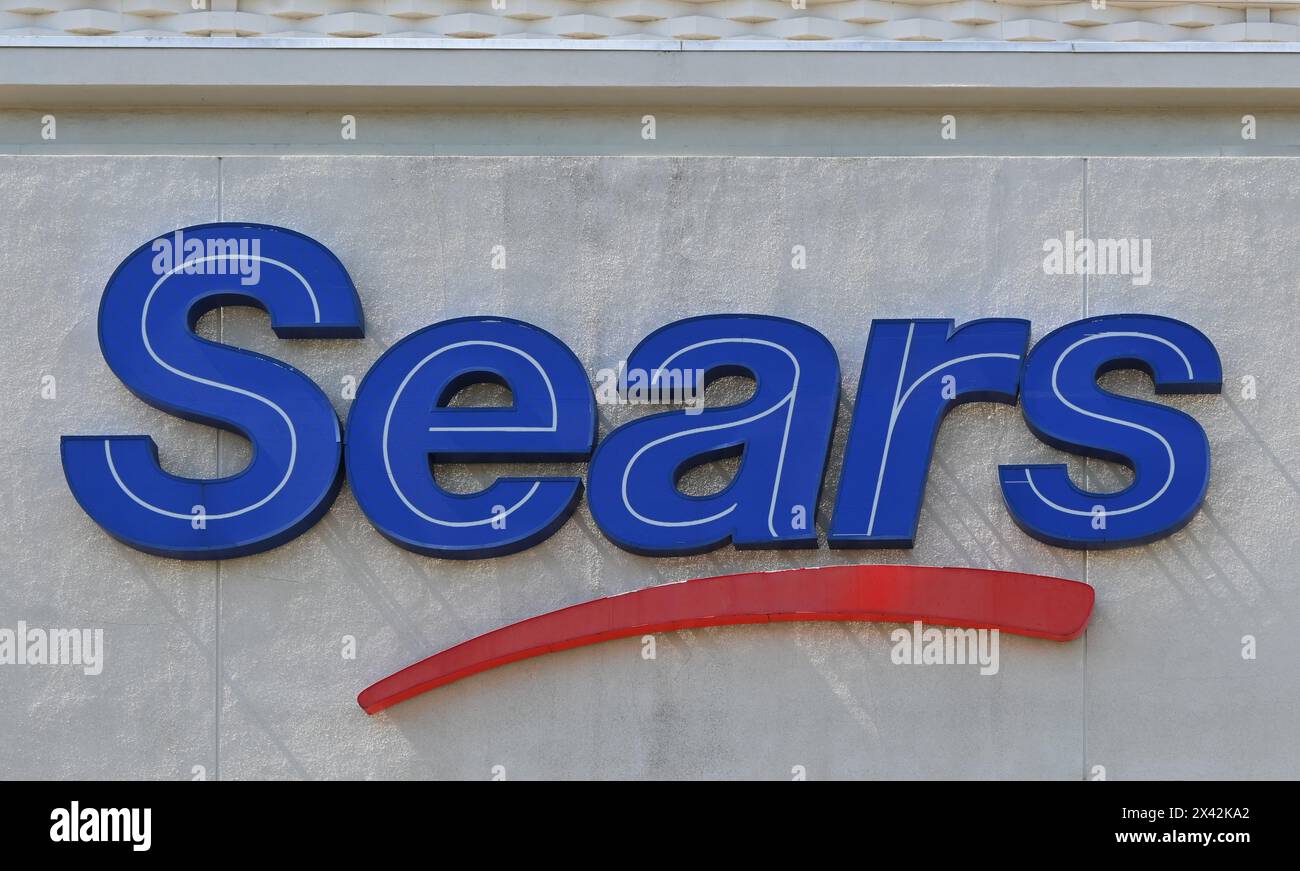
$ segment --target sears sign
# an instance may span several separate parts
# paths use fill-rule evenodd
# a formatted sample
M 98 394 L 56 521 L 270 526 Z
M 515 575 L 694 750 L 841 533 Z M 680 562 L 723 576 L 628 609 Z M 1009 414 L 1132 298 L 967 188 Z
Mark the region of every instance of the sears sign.
M 266 551 L 302 534 L 327 511 L 346 473 L 362 510 L 378 531 L 403 548 L 443 558 L 484 558 L 523 550 L 549 537 L 569 516 L 584 493 L 577 477 L 503 478 L 479 494 L 452 494 L 438 487 L 430 461 L 590 460 L 586 488 L 594 521 L 617 546 L 649 556 L 701 553 L 731 543 L 742 549 L 817 547 L 815 516 L 839 402 L 840 375 L 836 351 L 817 330 L 795 321 L 757 314 L 722 314 L 680 320 L 656 329 L 632 350 L 627 365 L 651 374 L 694 369 L 709 379 L 741 372 L 757 382 L 753 396 L 739 405 L 653 414 L 620 426 L 599 440 L 593 386 L 582 364 L 562 340 L 536 325 L 501 317 L 471 317 L 435 323 L 402 339 L 378 359 L 360 385 L 343 429 L 327 397 L 308 377 L 277 359 L 201 339 L 193 330 L 202 313 L 230 303 L 263 307 L 280 339 L 361 337 L 362 305 L 344 266 L 325 246 L 299 233 L 263 224 L 223 223 L 190 227 L 138 247 L 112 274 L 102 298 L 98 329 L 103 355 L 116 375 L 141 399 L 173 415 L 240 433 L 252 442 L 252 461 L 244 471 L 221 479 L 186 479 L 164 472 L 148 435 L 75 435 L 62 438 L 62 461 L 69 487 L 84 510 L 113 537 L 144 552 L 181 559 L 222 559 Z M 934 443 L 943 416 L 959 402 L 1020 402 L 1026 424 L 1039 439 L 1061 450 L 1123 463 L 1134 471 L 1131 486 L 1114 493 L 1089 493 L 1072 483 L 1064 465 L 1005 464 L 997 471 L 1008 511 L 1027 535 L 1066 548 L 1116 548 L 1166 537 L 1190 521 L 1206 494 L 1211 460 L 1206 434 L 1193 418 L 1168 406 L 1105 392 L 1097 376 L 1114 369 L 1144 369 L 1160 393 L 1217 393 L 1223 376 L 1215 346 L 1193 326 L 1161 316 L 1126 314 L 1095 317 L 1060 326 L 1029 348 L 1030 322 L 1006 317 L 958 324 L 946 319 L 876 320 L 871 324 L 851 429 L 827 539 L 836 548 L 907 548 L 913 545 Z M 732 483 L 719 493 L 696 498 L 679 492 L 679 476 L 694 465 L 731 454 L 742 458 Z M 509 386 L 514 404 L 495 408 L 452 407 L 448 402 L 460 389 L 485 380 Z

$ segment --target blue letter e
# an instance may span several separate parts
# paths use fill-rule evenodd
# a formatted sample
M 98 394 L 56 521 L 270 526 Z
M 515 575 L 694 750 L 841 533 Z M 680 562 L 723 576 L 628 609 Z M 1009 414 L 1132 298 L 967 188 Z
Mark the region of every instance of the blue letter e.
M 218 223 L 185 228 L 142 245 L 122 262 L 105 287 L 97 328 L 103 356 L 117 377 L 142 400 L 172 415 L 245 435 L 252 444 L 252 461 L 241 473 L 218 479 L 186 479 L 166 473 L 159 464 L 156 445 L 150 436 L 64 436 L 61 447 L 64 474 L 78 503 L 103 529 L 126 544 L 151 554 L 184 559 L 219 559 L 257 553 L 286 542 L 309 528 L 328 508 L 342 483 L 340 425 L 328 398 L 303 373 L 270 357 L 206 341 L 193 332 L 203 313 L 225 305 L 252 305 L 268 311 L 272 328 L 280 338 L 361 337 L 364 328 L 360 302 L 346 270 L 328 249 L 310 238 L 282 228 L 258 224 Z
M 474 495 L 446 492 L 434 479 L 431 463 L 585 460 L 590 454 L 596 431 L 595 399 L 585 370 L 569 348 L 552 334 L 525 322 L 505 318 L 473 317 L 441 322 L 410 334 L 387 351 L 374 365 L 359 387 L 347 424 L 346 464 L 354 495 L 365 514 L 381 533 L 403 548 L 435 557 L 467 559 L 511 554 L 544 540 L 570 516 L 582 494 L 581 479 L 570 477 L 502 478 Z M 462 388 L 487 381 L 510 388 L 513 405 L 493 408 L 451 406 L 450 402 Z
M 1027 533 L 1050 544 L 1076 548 L 1114 548 L 1144 543 L 1172 534 L 1190 521 L 1206 494 L 1210 470 L 1210 448 L 1204 431 L 1192 417 L 1170 407 L 1106 392 L 1095 383 L 1100 374 L 1119 369 L 1143 369 L 1153 378 L 1156 394 L 1219 393 L 1223 374 L 1214 345 L 1200 332 L 1184 323 L 1164 317 L 1126 314 L 1090 318 L 1064 326 L 1041 339 L 1028 356 L 1022 377 L 1021 395 L 1025 420 L 1040 440 L 1062 450 L 1121 463 L 1133 469 L 1133 483 L 1117 493 L 1089 493 L 1072 484 L 1064 465 L 1010 465 L 999 467 L 1004 499 L 1015 522 Z

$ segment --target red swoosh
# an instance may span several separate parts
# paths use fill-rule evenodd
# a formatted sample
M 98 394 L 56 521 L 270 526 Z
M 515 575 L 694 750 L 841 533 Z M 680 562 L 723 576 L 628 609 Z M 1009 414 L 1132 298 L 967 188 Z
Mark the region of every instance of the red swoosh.
M 849 565 L 740 574 L 670 583 L 589 601 L 505 626 L 437 653 L 371 685 L 359 694 L 358 703 L 370 715 L 417 695 L 483 671 L 527 658 L 623 637 L 707 626 L 793 621 L 834 621 L 921 622 L 995 630 L 1064 642 L 1078 637 L 1086 627 L 1094 601 L 1094 588 L 1084 583 L 1046 576 L 967 568 L 873 565 Z

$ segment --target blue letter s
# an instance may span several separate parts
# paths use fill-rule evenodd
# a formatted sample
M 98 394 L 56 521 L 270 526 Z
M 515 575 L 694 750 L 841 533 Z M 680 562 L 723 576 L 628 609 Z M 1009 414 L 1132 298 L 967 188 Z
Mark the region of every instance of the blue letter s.
M 117 377 L 142 400 L 172 415 L 243 434 L 253 443 L 252 461 L 244 471 L 220 479 L 187 479 L 167 474 L 159 464 L 156 445 L 150 436 L 64 436 L 60 445 L 65 476 L 78 503 L 107 532 L 132 547 L 157 555 L 187 559 L 219 559 L 261 552 L 288 541 L 310 527 L 328 509 L 341 484 L 341 440 L 338 420 L 328 399 L 311 380 L 291 366 L 262 355 L 213 343 L 194 335 L 193 328 L 204 312 L 229 304 L 255 305 L 269 312 L 272 328 L 280 338 L 360 337 L 364 331 L 361 306 L 351 280 L 337 258 L 319 242 L 285 229 L 261 224 L 217 223 L 185 228 L 141 246 L 123 261 L 107 284 L 101 303 L 98 329 L 102 354 Z
M 1048 543 L 1075 548 L 1115 548 L 1148 542 L 1175 532 L 1191 520 L 1203 500 L 1209 481 L 1210 447 L 1203 429 L 1193 418 L 1173 408 L 1105 392 L 1095 382 L 1102 373 L 1119 369 L 1141 368 L 1153 378 L 1157 394 L 1220 392 L 1222 377 L 1220 361 L 1212 343 L 1201 332 L 1177 320 L 1149 315 L 1113 315 L 1080 320 L 1054 331 L 1038 342 L 1026 360 L 1021 389 L 1024 416 L 1030 429 L 1045 443 L 1069 452 L 1121 462 L 1133 469 L 1133 484 L 1117 493 L 1089 493 L 1073 485 L 1063 465 L 1011 465 L 999 467 L 1003 496 L 1015 522 L 1029 534 Z

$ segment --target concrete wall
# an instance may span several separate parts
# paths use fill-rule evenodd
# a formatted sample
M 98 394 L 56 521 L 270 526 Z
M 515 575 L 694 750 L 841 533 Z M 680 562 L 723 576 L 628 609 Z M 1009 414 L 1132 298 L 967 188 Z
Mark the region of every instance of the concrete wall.
M 789 777 L 798 764 L 812 777 L 1085 778 L 1104 765 L 1106 777 L 1300 777 L 1294 732 L 1300 709 L 1299 585 L 1300 443 L 1294 407 L 1299 174 L 1289 158 L 843 158 L 19 155 L 0 158 L 0 287 L 11 331 L 0 347 L 0 435 L 9 453 L 0 509 L 0 625 L 104 628 L 108 656 L 101 676 L 70 668 L 0 665 L 0 776 L 111 778 L 270 777 L 488 777 L 499 764 L 509 777 Z M 940 434 L 915 551 L 718 552 L 688 559 L 631 556 L 605 542 L 584 506 L 551 540 L 514 557 L 463 563 L 430 560 L 393 547 L 369 526 L 347 488 L 319 526 L 275 552 L 221 563 L 183 563 L 142 555 L 111 540 L 80 511 L 61 480 L 59 434 L 152 433 L 168 470 L 187 475 L 231 474 L 248 458 L 241 439 L 161 415 L 134 398 L 106 369 L 95 338 L 98 295 L 118 260 L 151 236 L 189 223 L 244 219 L 290 226 L 330 246 L 352 274 L 366 308 L 367 338 L 353 341 L 276 341 L 261 313 L 232 308 L 200 324 L 210 337 L 279 356 L 311 375 L 346 413 L 339 385 L 410 331 L 436 320 L 470 314 L 510 314 L 554 331 L 593 369 L 615 364 L 652 328 L 687 315 L 743 310 L 794 317 L 824 331 L 841 354 L 844 396 L 822 514 L 833 494 L 870 318 L 919 316 L 1032 318 L 1035 338 L 1082 315 L 1137 310 L 1189 320 L 1215 341 L 1226 369 L 1223 396 L 1169 398 L 1208 429 L 1214 471 L 1206 507 L 1182 533 L 1148 546 L 1089 556 L 1036 543 L 1013 526 L 997 492 L 996 464 L 1062 460 L 1028 433 L 1016 408 L 974 404 L 952 413 Z M 890 664 L 889 624 L 794 624 L 684 631 L 659 637 L 657 659 L 645 661 L 637 638 L 556 654 L 490 671 L 368 718 L 353 701 L 362 686 L 434 651 L 512 621 L 591 598 L 664 582 L 744 570 L 870 561 L 1004 568 L 1085 580 L 1097 588 L 1097 608 L 1086 636 L 1068 644 L 1004 636 L 997 676 L 960 666 L 917 668 Z M 1044 276 L 1041 244 L 1069 230 L 1093 236 L 1153 239 L 1153 283 L 1136 289 L 1127 277 Z M 1081 485 L 1120 488 L 1122 469 L 1065 457 Z M 449 469 L 445 479 L 466 487 L 503 469 Z M 1110 375 L 1112 388 L 1146 395 L 1146 377 Z M 601 409 L 602 433 L 631 416 L 626 409 Z M 794 244 L 807 246 L 808 269 L 789 269 Z M 508 269 L 490 269 L 490 248 L 505 245 Z M 1242 636 L 1257 637 L 1258 660 L 1242 659 Z M 356 660 L 340 656 L 344 634 L 358 639 Z M 57 398 L 41 398 L 44 375 L 56 377 Z M 1257 398 L 1242 396 L 1242 377 L 1256 378 Z

